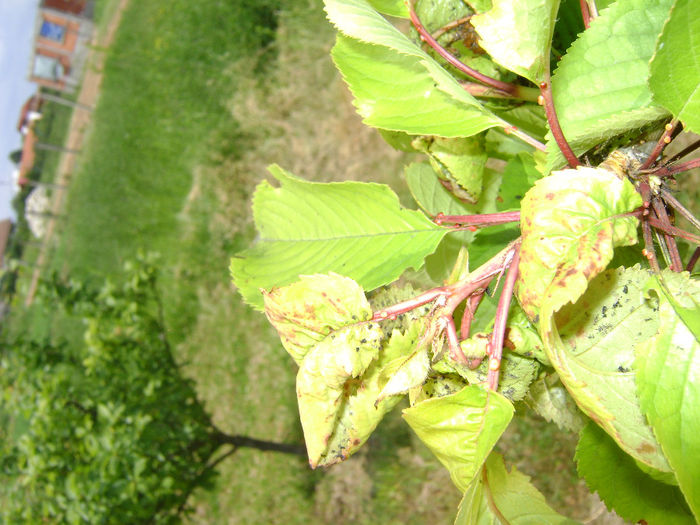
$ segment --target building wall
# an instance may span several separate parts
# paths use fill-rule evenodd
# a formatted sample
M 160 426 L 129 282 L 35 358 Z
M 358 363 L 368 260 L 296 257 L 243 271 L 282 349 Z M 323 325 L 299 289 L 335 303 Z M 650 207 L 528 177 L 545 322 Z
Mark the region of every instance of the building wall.
M 78 84 L 87 52 L 87 46 L 92 37 L 93 25 L 91 18 L 92 4 L 86 0 L 44 0 L 39 6 L 36 24 L 33 56 L 30 67 L 29 80 L 45 87 L 69 92 L 73 91 Z

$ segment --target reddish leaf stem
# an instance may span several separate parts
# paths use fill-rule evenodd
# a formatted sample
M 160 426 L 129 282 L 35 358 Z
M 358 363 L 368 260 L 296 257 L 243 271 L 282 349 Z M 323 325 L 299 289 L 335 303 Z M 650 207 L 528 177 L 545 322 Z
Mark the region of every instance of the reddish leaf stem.
M 700 140 L 697 140 L 688 146 L 665 161 L 664 164 L 668 165 L 682 158 L 691 153 L 700 147 Z
M 693 253 L 693 254 L 689 260 L 687 265 L 686 267 L 686 271 L 691 272 L 693 271 L 695 265 L 700 258 L 700 247 L 698 247 Z
M 518 274 L 518 270 L 520 246 L 516 246 L 499 300 L 494 323 L 494 327 L 491 341 L 489 347 L 489 362 L 487 380 L 488 387 L 493 390 L 497 390 L 498 386 L 500 365 L 502 356 L 504 337 L 510 304 L 512 299 L 515 284 Z
M 518 86 L 495 79 L 481 73 L 468 66 L 455 57 L 438 42 L 424 27 L 413 6 L 413 0 L 406 0 L 405 2 L 408 8 L 411 21 L 418 32 L 422 40 L 425 42 L 450 64 L 467 75 L 482 83 L 514 96 L 518 93 Z
M 373 314 L 372 321 L 394 320 L 397 316 L 429 303 L 440 297 L 450 296 L 451 291 L 449 286 L 443 286 L 428 291 L 414 298 L 401 302 L 378 311 Z
M 546 81 L 540 83 L 541 98 L 540 103 L 544 106 L 547 119 L 553 137 L 570 167 L 575 168 L 581 164 L 566 139 L 561 128 L 556 112 L 552 94 L 550 77 L 548 73 L 546 75 Z
M 654 148 L 640 168 L 640 170 L 645 170 L 651 167 L 662 153 L 665 148 L 671 141 L 674 130 L 679 123 L 676 119 L 665 125 L 665 129 Z
M 667 248 L 670 261 L 670 269 L 675 272 L 679 272 L 682 271 L 683 267 L 679 252 L 673 235 L 664 232 L 664 240 Z M 654 211 L 659 221 L 666 227 L 671 227 L 671 223 L 664 205 L 659 199 L 653 199 L 653 205 Z
M 696 235 L 676 227 L 669 224 L 665 224 L 657 218 L 649 217 L 648 221 L 650 225 L 664 233 L 669 234 L 676 237 L 680 237 L 693 243 L 700 245 L 700 235 Z
M 660 192 L 665 202 L 675 209 L 679 213 L 695 227 L 700 230 L 700 220 L 699 220 L 673 196 L 674 195 L 663 187 Z
M 437 30 L 432 34 L 433 38 L 437 39 L 447 32 L 467 23 L 468 23 L 472 15 L 469 15 L 453 21 L 445 25 Z
M 584 26 L 586 30 L 590 27 L 591 16 L 588 4 L 586 0 L 580 0 L 580 5 Z
M 460 325 L 460 339 L 463 340 L 469 337 L 472 322 L 476 311 L 484 295 L 484 291 L 480 292 L 477 291 L 470 296 L 467 300 Z
M 457 362 L 464 365 L 468 365 L 469 363 L 460 346 L 456 331 L 456 327 L 452 315 L 447 314 L 442 317 L 445 326 L 445 330 L 450 351 L 450 357 Z
M 642 252 L 649 262 L 650 266 L 655 273 L 660 272 L 660 268 L 656 254 L 653 239 L 651 227 L 648 220 L 650 211 L 649 210 L 651 199 L 651 190 L 648 182 L 644 181 L 640 183 L 639 188 L 643 201 L 643 206 L 640 219 L 645 247 Z
M 469 227 L 470 226 L 487 226 L 503 224 L 513 222 L 518 222 L 520 219 L 520 211 L 514 211 L 512 212 L 505 212 L 489 214 L 463 215 L 445 215 L 439 212 L 434 218 L 434 222 L 439 225 L 446 224 L 452 224 Z
M 653 172 L 656 175 L 662 177 L 672 176 L 685 171 L 700 167 L 700 158 L 691 160 L 683 163 L 676 164 L 672 166 L 662 166 Z

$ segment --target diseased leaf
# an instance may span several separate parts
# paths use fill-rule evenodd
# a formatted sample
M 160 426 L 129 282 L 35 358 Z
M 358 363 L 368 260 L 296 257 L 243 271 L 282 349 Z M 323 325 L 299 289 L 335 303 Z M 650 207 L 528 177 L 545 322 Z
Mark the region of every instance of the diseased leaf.
M 696 518 L 700 520 L 700 342 L 683 317 L 679 316 L 673 305 L 667 298 L 667 294 L 673 298 L 674 303 L 687 310 L 689 321 L 697 323 L 700 316 L 700 285 L 686 274 L 676 276 L 667 270 L 660 278 L 654 277 L 649 281 L 649 290 L 655 290 L 659 301 L 659 333 L 641 344 L 637 350 L 637 381 L 640 403 L 669 462 L 675 473 L 682 491 Z
M 646 81 L 657 38 L 663 27 L 672 0 L 629 0 L 614 3 L 593 20 L 589 28 L 573 44 L 561 60 L 552 78 L 552 92 L 558 116 L 564 135 L 576 154 L 580 154 L 606 139 L 669 116 L 667 111 L 653 104 L 651 93 Z M 550 133 L 547 144 L 548 170 L 562 167 L 566 162 Z
M 627 179 L 621 179 L 611 172 L 601 168 L 580 167 L 576 170 L 563 170 L 539 180 L 522 201 L 521 221 L 522 243 L 516 292 L 521 305 L 530 318 L 534 319 L 542 303 L 548 301 L 553 311 L 581 296 L 591 279 L 606 267 L 612 258 L 614 247 L 635 244 L 637 240 L 636 229 L 638 222 L 636 218 L 618 216 L 642 206 L 641 197 Z
M 467 3 L 462 0 L 419 0 L 415 2 L 415 11 L 424 27 L 429 31 L 434 31 L 462 18 L 469 16 L 472 12 Z
M 333 450 L 329 450 L 328 446 L 337 424 L 343 405 L 351 394 L 352 380 L 360 377 L 379 354 L 381 344 L 382 334 L 378 324 L 370 323 L 346 326 L 333 332 L 306 354 L 298 371 L 296 385 L 300 416 L 311 468 L 331 462 L 336 458 Z M 333 456 L 328 457 L 329 451 Z
M 491 10 L 471 17 L 471 23 L 480 35 L 479 45 L 500 65 L 536 83 L 542 82 L 549 67 L 550 49 L 559 0 L 493 0 Z
M 299 365 L 308 351 L 333 331 L 350 324 L 371 319 L 372 311 L 361 287 L 351 279 L 333 273 L 326 275 L 299 276 L 301 281 L 263 293 L 266 316 L 277 331 L 284 347 Z
M 561 429 L 578 433 L 586 423 L 586 417 L 580 410 L 571 396 L 563 385 L 556 374 L 549 374 L 533 382 L 524 400 L 526 404 L 548 421 L 553 422 Z
M 235 284 L 246 301 L 258 308 L 262 308 L 262 297 L 258 290 L 286 285 L 297 280 L 300 274 L 336 272 L 354 279 L 367 291 L 393 281 L 408 267 L 419 269 L 425 256 L 433 252 L 448 230 L 436 225 L 420 212 L 403 209 L 393 191 L 385 185 L 354 182 L 332 183 L 312 183 L 295 177 L 275 165 L 269 170 L 282 183 L 278 189 L 264 181 L 256 190 L 253 206 L 255 222 L 261 237 L 253 247 L 232 258 L 231 270 Z
M 695 521 L 678 487 L 654 480 L 637 467 L 633 458 L 620 449 L 614 441 L 595 423 L 589 421 L 581 433 L 575 456 L 579 475 L 583 477 L 590 490 L 598 493 L 609 509 L 613 510 L 626 521 L 637 523 L 644 519 L 649 525 L 693 525 Z
M 448 374 L 444 375 L 430 376 L 420 389 L 412 389 L 409 393 L 410 406 L 413 406 L 425 400 L 442 397 L 454 394 L 460 391 L 467 385 L 463 379 L 455 374 Z
M 617 443 L 626 452 L 643 463 L 663 472 L 668 472 L 670 468 L 639 405 L 635 381 L 635 347 L 655 335 L 660 326 L 655 301 L 646 299 L 644 288 L 650 273 L 637 267 L 630 269 L 608 270 L 592 281 L 586 292 L 575 304 L 566 306 L 553 316 L 549 302 L 542 306 L 540 330 L 549 358 L 560 378 L 583 412 L 599 424 Z
M 511 401 L 519 401 L 525 396 L 532 381 L 536 378 L 540 368 L 539 363 L 533 359 L 507 351 L 502 355 L 498 392 Z M 477 368 L 473 369 L 455 362 L 447 357 L 433 365 L 434 369 L 442 373 L 457 373 L 470 384 L 486 384 L 488 372 L 488 359 L 484 359 L 490 339 L 490 334 L 476 333 L 466 340 L 462 341 L 460 345 L 468 361 L 476 359 L 483 359 Z
M 383 367 L 380 382 L 383 387 L 378 397 L 378 402 L 389 396 L 405 393 L 415 387 L 422 385 L 427 379 L 430 368 L 430 359 L 426 341 L 420 347 L 417 343 L 427 328 L 425 318 L 411 324 L 410 328 L 404 336 L 396 331 L 392 337 L 398 341 L 404 338 L 410 338 L 414 345 L 409 351 Z
M 656 45 L 656 51 L 650 66 L 649 86 L 653 94 L 654 102 L 668 110 L 683 123 L 685 129 L 700 133 L 700 42 L 697 37 L 700 32 L 700 5 L 697 0 L 675 0 L 670 16 Z
M 546 525 L 572 525 L 578 523 L 559 514 L 547 505 L 544 497 L 530 482 L 530 478 L 520 472 L 514 467 L 508 471 L 501 455 L 494 452 L 487 459 L 480 474 L 469 485 L 460 504 L 459 511 L 454 525 L 498 525 L 504 523 L 515 525 L 541 524 Z
M 390 363 L 411 353 L 416 346 L 422 330 L 422 323 L 412 323 L 406 333 L 394 330 L 389 340 L 385 341 L 377 359 L 372 362 L 361 377 L 346 383 L 343 402 L 340 409 L 333 432 L 328 442 L 326 454 L 322 458 L 318 466 L 328 466 L 346 459 L 364 444 L 383 417 L 388 412 L 402 399 L 399 395 L 378 400 L 386 370 Z
M 449 471 L 455 485 L 463 492 L 477 473 L 498 439 L 505 430 L 513 415 L 513 406 L 506 398 L 495 392 L 486 390 L 479 386 L 471 385 L 454 394 L 423 401 L 403 411 L 404 418 L 418 436 L 431 450 Z

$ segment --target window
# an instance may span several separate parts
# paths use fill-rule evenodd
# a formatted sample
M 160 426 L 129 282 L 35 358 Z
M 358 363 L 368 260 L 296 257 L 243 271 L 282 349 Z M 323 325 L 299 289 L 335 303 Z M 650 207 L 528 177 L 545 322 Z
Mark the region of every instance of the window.
M 66 30 L 66 27 L 62 25 L 44 20 L 42 23 L 40 30 L 40 36 L 57 42 L 63 42 Z
M 54 81 L 60 80 L 64 73 L 63 67 L 57 59 L 43 55 L 37 54 L 34 61 L 33 74 L 36 77 L 47 79 Z

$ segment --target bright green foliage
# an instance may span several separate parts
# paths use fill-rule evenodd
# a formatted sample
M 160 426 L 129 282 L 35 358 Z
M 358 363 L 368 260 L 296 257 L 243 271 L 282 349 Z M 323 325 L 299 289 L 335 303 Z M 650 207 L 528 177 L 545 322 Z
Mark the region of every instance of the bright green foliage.
M 627 519 L 686 524 L 700 508 L 700 373 L 700 297 L 696 278 L 658 269 L 662 265 L 676 266 L 673 235 L 695 242 L 697 236 L 665 223 L 661 207 L 681 209 L 665 192 L 673 187 L 667 176 L 689 166 L 664 167 L 664 157 L 647 158 L 670 110 L 692 129 L 698 120 L 697 87 L 700 75 L 693 63 L 698 53 L 692 37 L 696 21 L 692 0 L 599 1 L 600 12 L 583 33 L 582 2 L 571 0 L 420 0 L 402 3 L 390 0 L 325 0 L 327 15 L 339 32 L 332 56 L 352 93 L 359 113 L 390 145 L 406 154 L 424 153 L 427 162 L 409 161 L 404 178 L 418 211 L 400 208 L 397 196 L 384 186 L 354 183 L 311 184 L 273 167 L 280 189 L 263 182 L 252 205 L 260 236 L 255 245 L 232 262 L 234 280 L 246 301 L 259 307 L 261 288 L 267 314 L 300 368 L 296 387 L 311 466 L 329 465 L 347 458 L 365 442 L 387 410 L 406 395 L 405 421 L 444 465 L 463 494 L 457 524 L 572 523 L 551 509 L 525 475 L 507 468 L 492 449 L 511 420 L 518 401 L 567 431 L 582 432 L 576 459 L 590 486 Z M 549 82 L 563 132 L 581 159 L 568 161 L 578 168 L 552 172 L 564 164 L 563 146 L 550 105 L 545 110 L 533 100 L 539 91 L 548 96 Z M 414 28 L 403 31 L 407 23 L 383 15 L 413 18 Z M 669 100 L 662 97 L 677 80 L 679 88 Z M 469 68 L 492 78 L 483 82 Z
M 518 2 L 510 0 L 494 0 L 491 9 L 484 13 L 472 17 L 471 22 L 481 36 L 479 45 L 490 54 L 493 60 L 502 66 L 536 83 L 543 81 L 549 69 L 551 41 L 560 0 L 529 0 Z
M 578 472 L 585 480 L 590 489 L 597 492 L 606 504 L 625 520 L 635 523 L 643 519 L 650 525 L 693 525 L 695 521 L 684 500 L 681 492 L 677 487 L 654 479 L 640 470 L 631 457 L 621 450 L 603 430 L 593 422 L 589 422 L 581 433 L 576 455 Z
M 428 134 L 450 137 L 470 136 L 490 127 L 504 125 L 502 121 L 481 105 L 471 96 L 431 57 L 374 11 L 365 0 L 327 0 L 325 4 L 329 18 L 347 38 L 339 37 L 333 52 L 333 59 L 348 83 L 356 98 L 355 104 L 368 125 L 415 134 Z
M 660 328 L 658 334 L 641 344 L 637 351 L 637 361 L 635 365 L 639 370 L 637 380 L 641 405 L 668 460 L 674 470 L 682 491 L 696 518 L 700 520 L 700 340 L 683 317 L 679 316 L 666 295 L 673 297 L 675 303 L 688 310 L 688 318 L 696 326 L 700 317 L 700 286 L 685 275 L 666 274 L 660 279 L 655 277 L 649 284 L 649 289 L 654 290 L 659 302 L 659 318 Z
M 285 285 L 297 280 L 300 274 L 335 272 L 351 277 L 366 289 L 370 290 L 394 280 L 408 267 L 420 268 L 424 257 L 434 251 L 447 230 L 436 225 L 419 212 L 402 209 L 395 194 L 385 185 L 351 182 L 327 184 L 306 182 L 289 174 L 277 167 L 272 167 L 271 171 L 281 184 L 278 189 L 266 182 L 259 185 L 254 198 L 253 213 L 261 237 L 255 246 L 232 260 L 231 266 L 234 282 L 247 302 L 259 308 L 263 305 L 259 290 Z
M 420 137 L 414 140 L 413 144 L 416 149 L 427 154 L 431 164 L 439 179 L 449 186 L 451 193 L 462 200 L 472 204 L 478 202 L 481 196 L 484 170 L 487 159 L 483 144 L 483 137 L 478 138 L 474 137 L 466 139 L 449 139 Z
M 505 523 L 516 525 L 536 524 L 551 525 L 575 524 L 575 522 L 557 513 L 546 504 L 544 497 L 530 482 L 530 478 L 514 468 L 508 472 L 502 457 L 496 453 L 491 453 L 487 459 L 479 476 L 474 479 L 464 493 L 454 525 L 495 525 Z
M 391 16 L 407 18 L 408 14 L 404 0 L 369 0 L 371 5 L 378 11 Z
M 175 523 L 190 491 L 209 482 L 213 474 L 206 462 L 221 444 L 216 440 L 217 432 L 198 400 L 192 382 L 182 377 L 171 355 L 160 316 L 154 267 L 140 264 L 130 269 L 128 283 L 120 288 L 108 285 L 98 292 L 81 286 L 56 287 L 56 293 L 86 322 L 85 347 L 74 348 L 17 342 L 3 358 L 3 381 L 13 380 L 4 403 L 24 430 L 8 450 L 3 450 L 0 474 L 9 505 L 0 510 L 4 523 Z M 60 302 L 47 295 L 44 299 L 51 308 L 61 308 Z
M 648 64 L 654 52 L 656 41 L 665 21 L 671 0 L 631 0 L 615 3 L 600 13 L 600 15 L 572 46 L 560 61 L 552 78 L 552 90 L 559 120 L 565 136 L 577 154 L 583 153 L 593 146 L 620 133 L 642 127 L 649 122 L 664 118 L 668 114 L 665 110 L 653 105 L 651 93 L 647 84 Z M 549 169 L 558 168 L 566 164 L 550 135 L 547 147 Z
M 333 331 L 351 323 L 370 320 L 372 312 L 363 290 L 351 279 L 334 274 L 326 275 L 301 276 L 299 282 L 264 293 L 265 314 L 278 332 L 283 345 L 299 365 L 310 349 Z
M 607 266 L 612 258 L 614 247 L 636 243 L 636 218 L 616 216 L 633 210 L 642 204 L 641 198 L 630 182 L 604 169 L 581 168 L 557 172 L 537 182 L 523 199 L 521 215 L 522 246 L 519 269 L 520 275 L 517 294 L 523 309 L 533 319 L 546 300 L 554 312 L 566 303 L 575 301 L 585 290 L 589 281 Z
M 683 123 L 685 129 L 700 133 L 700 88 L 697 81 L 700 76 L 700 41 L 696 38 L 700 31 L 700 3 L 696 0 L 675 0 L 670 16 L 656 45 L 656 51 L 651 64 L 649 82 L 654 101 L 668 110 Z
M 635 347 L 655 335 L 660 325 L 655 303 L 646 299 L 643 287 L 649 277 L 647 272 L 636 268 L 623 270 L 608 270 L 592 281 L 586 292 L 577 302 L 562 309 L 551 319 L 542 319 L 544 327 L 551 327 L 544 335 L 545 346 L 554 368 L 583 411 L 606 430 L 625 451 L 640 461 L 661 471 L 669 471 L 669 466 L 639 406 L 634 375 Z
M 465 387 L 457 393 L 423 401 L 403 411 L 404 418 L 418 436 L 433 452 L 449 471 L 453 481 L 460 491 L 465 491 L 511 420 L 514 410 L 512 404 L 498 393 L 486 390 L 479 386 L 474 385 Z
M 444 71 L 427 56 L 423 57 L 418 47 L 413 54 L 404 54 L 403 45 L 400 50 L 389 47 L 352 39 L 340 34 L 332 53 L 333 61 L 346 79 L 355 98 L 354 102 L 365 123 L 373 127 L 419 135 L 436 135 L 446 137 L 468 137 L 501 123 L 496 117 L 469 100 L 469 96 L 450 76 L 449 93 L 445 92 L 424 64 L 429 62 L 440 80 Z M 457 99 L 455 91 L 463 93 Z M 408 40 L 406 46 L 414 45 Z

